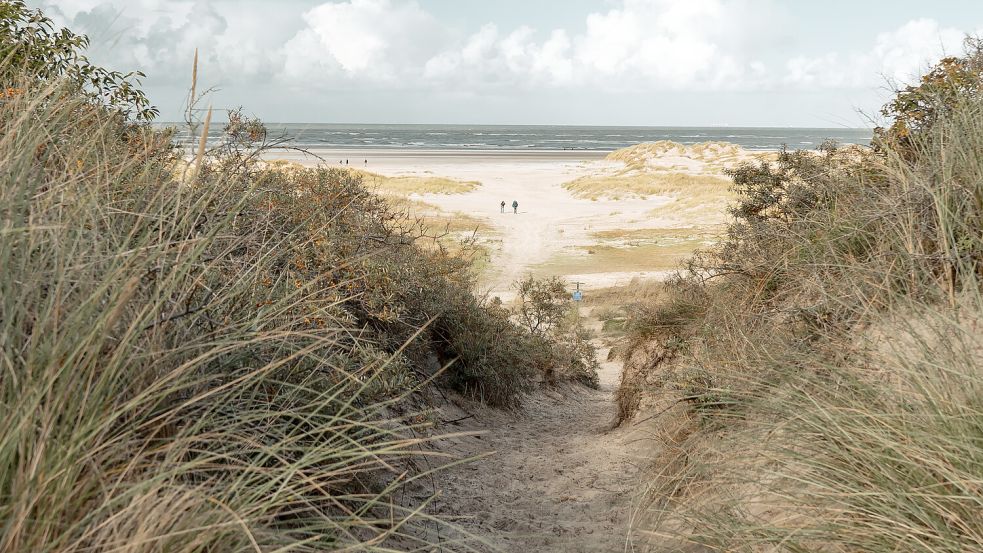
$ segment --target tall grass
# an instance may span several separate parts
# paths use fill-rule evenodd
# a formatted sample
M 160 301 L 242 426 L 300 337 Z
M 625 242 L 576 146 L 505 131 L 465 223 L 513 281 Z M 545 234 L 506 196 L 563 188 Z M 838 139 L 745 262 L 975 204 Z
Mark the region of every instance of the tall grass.
M 638 529 L 654 550 L 693 545 L 721 551 L 974 551 L 983 549 L 983 338 L 980 328 L 983 311 L 983 165 L 976 154 L 983 149 L 983 99 L 964 94 L 936 124 L 905 140 L 907 151 L 828 150 L 819 154 L 797 153 L 784 155 L 777 170 L 746 167 L 734 174 L 741 200 L 733 212 L 739 217 L 722 246 L 692 258 L 689 272 L 670 284 L 662 297 L 629 320 L 632 342 L 620 399 L 626 421 L 637 411 L 663 421 L 662 446 L 656 454 L 651 505 Z
M 474 191 L 481 185 L 479 181 L 464 181 L 445 177 L 433 176 L 386 176 L 366 171 L 357 171 L 361 176 L 364 184 L 372 190 L 387 194 L 408 196 L 412 194 L 462 194 Z
M 571 192 L 575 197 L 595 200 L 603 198 L 617 199 L 657 195 L 677 197 L 690 203 L 702 202 L 719 203 L 719 199 L 729 199 L 728 189 L 729 181 L 718 176 L 710 175 L 695 175 L 682 172 L 647 172 L 643 170 L 629 174 L 593 176 L 584 176 L 564 184 L 563 187 Z
M 0 550 L 14 552 L 103 551 L 267 551 L 382 550 L 423 547 L 432 535 L 420 530 L 427 502 L 396 501 L 393 493 L 420 475 L 412 460 L 424 455 L 423 438 L 414 438 L 414 413 L 391 408 L 417 385 L 392 386 L 401 357 L 378 347 L 342 305 L 353 293 L 350 283 L 300 274 L 292 263 L 317 237 L 307 220 L 294 220 L 260 208 L 264 181 L 236 179 L 215 170 L 185 181 L 174 181 L 168 137 L 134 126 L 60 86 L 27 81 L 0 104 L 0 421 Z

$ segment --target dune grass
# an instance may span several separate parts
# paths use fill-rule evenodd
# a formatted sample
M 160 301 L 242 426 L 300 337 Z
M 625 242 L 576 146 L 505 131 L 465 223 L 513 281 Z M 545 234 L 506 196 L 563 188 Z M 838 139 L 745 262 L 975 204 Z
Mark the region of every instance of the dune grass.
M 535 271 L 547 274 L 581 274 L 601 272 L 659 271 L 678 269 L 693 252 L 710 244 L 719 239 L 724 229 L 710 227 L 706 228 L 673 228 L 613 229 L 593 232 L 591 236 L 597 241 L 593 245 L 583 246 L 557 254 L 535 267 Z
M 0 72 L 19 86 L 0 101 L 0 348 L 0 548 L 11 553 L 87 551 L 354 551 L 427 550 L 437 538 L 447 550 L 470 551 L 472 540 L 432 513 L 430 472 L 448 461 L 428 447 L 434 385 L 452 388 L 467 397 L 504 407 L 517 406 L 537 375 L 570 360 L 556 345 L 513 324 L 510 311 L 476 297 L 472 261 L 445 248 L 425 221 L 394 208 L 346 170 L 265 167 L 244 137 L 228 129 L 227 143 L 180 165 L 181 152 L 166 133 L 132 123 L 64 81 L 39 81 L 2 65 Z
M 664 293 L 632 309 L 627 322 L 626 367 L 617 398 L 626 424 L 638 417 L 660 420 L 650 504 L 636 524 L 637 536 L 655 552 L 692 547 L 731 551 L 973 551 L 983 549 L 983 439 L 983 334 L 979 330 L 983 314 L 982 166 L 977 152 L 983 147 L 983 111 L 978 93 L 964 93 L 925 101 L 940 114 L 917 133 L 907 130 L 902 140 L 882 143 L 876 152 L 826 148 L 819 153 L 784 153 L 777 167 L 747 166 L 733 174 L 739 198 L 725 241 L 691 258 L 688 270 L 668 285 Z
M 577 274 L 611 272 L 654 271 L 674 270 L 680 267 L 682 262 L 690 256 L 692 252 L 703 245 L 703 241 L 682 241 L 674 244 L 645 244 L 630 246 L 595 245 L 578 247 L 575 253 L 560 253 L 537 265 L 533 269 L 535 273 L 552 274 Z
M 728 180 L 719 176 L 705 175 L 694 175 L 682 172 L 645 172 L 606 175 L 584 176 L 564 184 L 563 187 L 579 198 L 598 200 L 605 198 L 617 200 L 624 198 L 655 196 L 666 196 L 691 198 L 698 200 L 714 199 L 726 194 L 730 184 Z
M 713 241 L 721 237 L 724 229 L 711 227 L 658 228 L 612 229 L 592 232 L 591 237 L 601 241 L 613 241 L 629 243 L 646 243 L 650 242 L 669 243 L 694 240 L 699 241 Z
M 481 183 L 477 181 L 463 181 L 446 177 L 432 176 L 386 176 L 359 170 L 351 170 L 358 173 L 367 187 L 374 191 L 381 193 L 407 196 L 413 194 L 461 194 L 471 192 L 477 189 Z
M 0 188 L 0 365 L 0 517 L 4 522 L 0 550 L 12 552 L 266 550 L 377 549 L 393 542 L 422 543 L 406 522 L 418 516 L 425 503 L 399 504 L 391 493 L 412 480 L 409 461 L 425 453 L 408 417 L 387 408 L 413 388 L 389 387 L 399 375 L 400 357 L 377 349 L 340 305 L 351 293 L 344 283 L 304 278 L 289 268 L 303 246 L 280 233 L 292 231 L 256 208 L 256 183 L 243 185 L 213 172 L 210 180 L 172 181 L 166 137 L 121 123 L 119 118 L 55 85 L 25 86 L 23 95 L 0 103 L 0 163 L 5 167 Z
M 611 307 L 620 308 L 630 304 L 636 304 L 641 300 L 650 301 L 662 296 L 665 289 L 665 283 L 659 280 L 637 279 L 625 285 L 596 289 L 584 297 L 583 304 L 592 307 Z
M 477 181 L 464 181 L 445 177 L 424 175 L 388 176 L 361 169 L 345 167 L 341 169 L 357 176 L 365 186 L 375 193 L 398 198 L 404 198 L 411 195 L 434 194 L 461 194 L 475 191 L 481 184 Z M 267 167 L 289 173 L 306 169 L 303 164 L 283 159 L 269 159 L 264 162 Z

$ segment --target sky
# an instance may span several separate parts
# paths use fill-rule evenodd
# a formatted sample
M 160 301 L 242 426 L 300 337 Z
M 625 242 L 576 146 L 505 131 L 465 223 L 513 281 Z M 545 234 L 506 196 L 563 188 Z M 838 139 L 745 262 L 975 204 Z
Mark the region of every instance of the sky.
M 199 51 L 199 89 L 213 89 L 205 101 L 222 110 L 242 106 L 246 112 L 271 122 L 353 123 L 864 127 L 879 123 L 878 110 L 896 86 L 909 83 L 944 55 L 960 54 L 965 36 L 983 34 L 983 0 L 783 0 L 28 0 L 61 25 L 91 37 L 90 60 L 122 71 L 141 70 L 147 75 L 142 86 L 168 121 L 179 120 L 185 108 L 195 48 Z

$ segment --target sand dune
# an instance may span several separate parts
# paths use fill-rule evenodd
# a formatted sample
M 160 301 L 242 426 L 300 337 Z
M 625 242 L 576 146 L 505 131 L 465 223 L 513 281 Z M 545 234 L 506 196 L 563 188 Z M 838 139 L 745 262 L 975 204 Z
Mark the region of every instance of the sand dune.
M 749 151 L 735 144 L 720 142 L 705 142 L 689 145 L 663 140 L 663 141 L 643 143 L 617 150 L 607 155 L 606 160 L 623 162 L 630 169 L 660 169 L 689 172 L 695 174 L 720 174 L 724 168 L 734 168 L 741 163 L 774 158 L 775 152 Z

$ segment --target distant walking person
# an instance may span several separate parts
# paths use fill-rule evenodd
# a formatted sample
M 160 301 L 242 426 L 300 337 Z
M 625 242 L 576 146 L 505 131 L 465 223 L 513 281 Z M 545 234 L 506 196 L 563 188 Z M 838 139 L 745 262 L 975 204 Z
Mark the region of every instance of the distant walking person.
M 504 213 L 506 202 L 503 200 L 500 205 L 501 211 L 501 213 Z
M 514 214 L 517 214 L 518 203 L 515 199 L 512 203 Z

